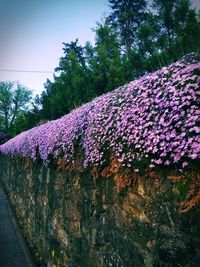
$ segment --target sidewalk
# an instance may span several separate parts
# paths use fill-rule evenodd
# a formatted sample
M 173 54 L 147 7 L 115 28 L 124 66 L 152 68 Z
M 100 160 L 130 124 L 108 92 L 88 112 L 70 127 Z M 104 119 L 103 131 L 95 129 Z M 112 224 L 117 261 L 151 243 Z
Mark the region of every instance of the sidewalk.
M 0 184 L 0 267 L 36 267 L 33 263 L 31 259 L 31 257 L 27 247 L 26 246 L 23 238 L 12 212 L 9 204 L 7 200 L 4 192 Z

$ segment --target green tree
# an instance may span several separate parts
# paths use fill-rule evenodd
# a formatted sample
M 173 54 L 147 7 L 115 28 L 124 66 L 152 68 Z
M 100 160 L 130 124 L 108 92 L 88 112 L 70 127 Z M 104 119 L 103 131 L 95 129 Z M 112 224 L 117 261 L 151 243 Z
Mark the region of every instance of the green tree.
M 109 20 L 105 19 L 105 20 L 101 19 L 103 20 L 99 22 L 98 21 L 96 26 L 93 30 L 95 33 L 95 40 L 94 55 L 90 58 L 89 63 L 91 69 L 93 74 L 93 86 L 96 90 L 96 95 L 100 95 L 106 92 L 110 91 L 118 86 L 123 84 L 125 81 L 123 74 L 123 63 L 121 53 L 119 40 L 116 32 L 112 25 L 111 25 Z
M 112 10 L 111 14 L 109 16 L 114 26 L 118 29 L 121 41 L 121 44 L 125 47 L 126 51 L 130 51 L 133 46 L 135 47 L 137 46 L 137 42 L 136 37 L 137 30 L 140 25 L 145 19 L 146 1 L 144 0 L 108 0 L 109 4 Z
M 160 29 L 157 40 L 159 44 L 161 53 L 164 60 L 165 65 L 169 63 L 178 59 L 187 53 L 199 50 L 200 46 L 200 25 L 197 14 L 194 10 L 191 9 L 191 5 L 189 0 L 154 0 L 153 3 L 154 10 L 157 12 L 158 21 Z
M 123 67 L 119 42 L 117 35 L 113 27 L 107 19 L 98 23 L 94 29 L 95 35 L 95 46 L 93 47 L 88 41 L 84 47 L 83 47 L 78 44 L 78 40 L 70 43 L 64 43 L 64 55 L 60 59 L 59 65 L 56 69 L 57 74 L 54 77 L 54 81 L 52 82 L 48 80 L 45 86 L 45 90 L 42 94 L 41 100 L 42 108 L 41 114 L 43 119 L 54 119 L 68 113 L 73 109 L 89 101 L 96 96 L 100 95 L 113 89 L 125 82 L 123 75 Z
M 41 117 L 41 107 L 40 98 L 37 94 L 34 99 L 30 102 L 28 110 L 22 110 L 15 120 L 15 121 L 12 127 L 12 135 L 16 135 L 23 131 L 25 131 L 36 126 L 42 122 Z
M 30 101 L 32 96 L 32 92 L 28 89 L 21 85 L 22 84 L 11 82 L 0 82 L 0 114 L 1 128 L 5 129 L 5 131 L 10 133 L 15 122 L 15 121 L 20 114 L 24 110 L 26 110 Z
M 0 145 L 4 143 L 9 140 L 10 136 L 7 134 L 2 130 L 0 130 Z
M 60 58 L 59 66 L 56 69 L 56 74 L 54 77 L 54 81 L 52 82 L 48 80 L 45 86 L 45 90 L 42 95 L 41 99 L 43 119 L 52 119 L 57 118 L 69 112 L 73 109 L 79 106 L 83 103 L 91 99 L 91 92 L 92 91 L 88 90 L 90 82 L 88 79 L 90 79 L 90 75 L 88 67 L 86 61 L 85 48 L 78 44 L 78 39 L 76 39 L 75 42 L 67 43 L 63 43 L 64 45 L 63 52 L 64 50 L 64 56 Z

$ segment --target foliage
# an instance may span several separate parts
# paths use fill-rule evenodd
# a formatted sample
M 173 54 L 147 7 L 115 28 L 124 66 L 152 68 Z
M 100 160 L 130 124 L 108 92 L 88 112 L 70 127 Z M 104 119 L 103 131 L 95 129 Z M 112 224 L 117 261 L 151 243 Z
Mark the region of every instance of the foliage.
M 9 138 L 9 137 L 4 131 L 0 131 L 0 145 L 6 142 Z
M 39 157 L 46 163 L 52 158 L 64 158 L 69 162 L 73 163 L 77 147 L 83 151 L 84 163 L 85 168 L 90 164 L 100 166 L 106 163 L 106 161 L 113 155 L 122 166 L 133 167 L 137 172 L 140 165 L 145 165 L 151 167 L 158 165 L 172 165 L 177 164 L 185 169 L 190 161 L 200 157 L 199 145 L 200 141 L 199 136 L 200 129 L 199 124 L 199 111 L 198 107 L 199 101 L 198 97 L 200 79 L 198 73 L 200 65 L 195 59 L 193 54 L 182 60 L 151 74 L 145 76 L 98 98 L 74 110 L 70 113 L 60 119 L 52 121 L 22 133 L 16 137 L 0 147 L 2 153 L 13 155 L 18 155 L 35 159 Z
M 12 135 L 14 135 L 14 136 L 20 133 L 25 130 L 27 130 L 33 127 L 37 124 L 38 125 L 42 124 L 46 122 L 46 119 L 45 121 L 41 119 L 40 118 L 40 112 L 41 108 L 40 105 L 40 100 L 38 95 L 37 94 L 31 103 L 29 103 L 29 109 L 27 110 L 22 110 L 18 116 L 15 120 L 15 121 L 12 128 Z
M 137 47 L 137 31 L 140 25 L 144 22 L 146 14 L 146 1 L 144 0 L 137 0 L 133 1 L 125 0 L 108 0 L 109 4 L 112 9 L 112 12 L 109 17 L 113 24 L 117 29 L 118 30 L 122 46 L 125 47 L 126 51 L 129 52 L 133 47 Z
M 56 68 L 57 75 L 54 77 L 55 81 L 51 82 L 48 80 L 45 86 L 46 90 L 42 95 L 41 100 L 42 107 L 41 118 L 48 119 L 54 119 L 69 112 L 73 109 L 90 100 L 96 96 L 111 90 L 124 83 L 123 75 L 122 62 L 119 45 L 115 31 L 107 20 L 102 20 L 102 22 L 97 23 L 97 26 L 93 30 L 96 35 L 96 40 L 94 48 L 88 41 L 84 47 L 80 46 L 77 38 L 75 42 L 68 43 L 64 43 L 64 55 L 60 60 L 59 67 Z
M 154 8 L 157 12 L 158 23 L 160 29 L 157 41 L 160 45 L 160 49 L 162 49 L 162 51 L 166 51 L 166 56 L 165 54 L 164 60 L 168 62 L 178 58 L 189 52 L 196 51 L 200 48 L 200 42 L 198 36 L 200 36 L 200 26 L 197 15 L 194 10 L 191 9 L 189 0 L 166 0 L 168 1 L 160 0 L 153 0 Z
M 31 98 L 32 92 L 28 89 L 18 83 L 10 82 L 0 82 L 0 114 L 1 128 L 2 128 L 7 132 L 11 132 L 13 126 L 15 122 L 15 121 L 24 110 L 27 109 L 27 105 L 28 105 Z

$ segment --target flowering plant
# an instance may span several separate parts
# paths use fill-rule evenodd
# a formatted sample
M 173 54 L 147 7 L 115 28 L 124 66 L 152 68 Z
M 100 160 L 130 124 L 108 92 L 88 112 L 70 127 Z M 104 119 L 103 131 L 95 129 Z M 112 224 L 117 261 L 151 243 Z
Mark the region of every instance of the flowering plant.
M 200 119 L 199 99 L 200 89 L 200 63 L 194 59 L 192 62 L 182 60 L 156 71 L 97 98 L 90 102 L 74 110 L 69 114 L 57 120 L 52 121 L 22 133 L 0 146 L 0 152 L 13 156 L 17 155 L 34 159 L 39 157 L 47 164 L 49 159 L 63 157 L 69 162 L 73 163 L 75 155 L 75 146 L 78 145 L 83 151 L 85 168 L 88 164 L 97 165 L 102 165 L 110 155 L 114 155 L 120 164 L 127 167 L 138 166 L 138 162 L 145 160 L 150 167 L 161 165 L 181 164 L 183 168 L 187 166 L 189 160 L 198 159 L 200 156 L 200 129 L 199 125 Z

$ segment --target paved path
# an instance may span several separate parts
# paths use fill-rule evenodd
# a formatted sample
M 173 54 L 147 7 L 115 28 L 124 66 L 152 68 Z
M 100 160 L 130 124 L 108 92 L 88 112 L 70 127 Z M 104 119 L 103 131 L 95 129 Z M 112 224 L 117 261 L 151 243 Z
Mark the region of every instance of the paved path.
M 23 238 L 18 227 L 15 219 L 13 215 L 10 207 L 3 190 L 2 189 L 0 184 L 0 267 L 35 267 L 35 266 L 32 262 L 29 251 L 28 250 L 26 246 Z

